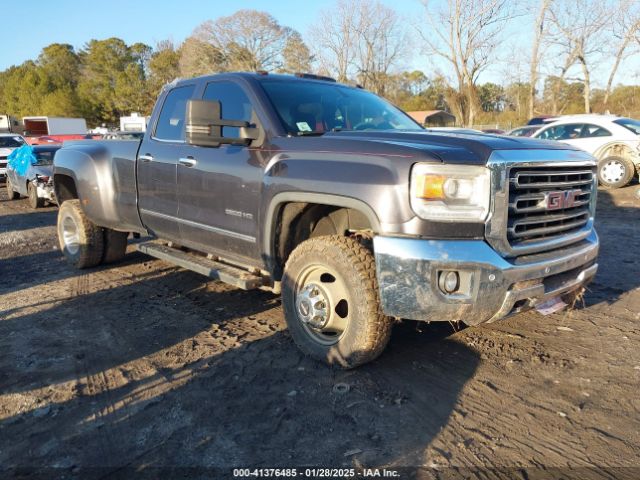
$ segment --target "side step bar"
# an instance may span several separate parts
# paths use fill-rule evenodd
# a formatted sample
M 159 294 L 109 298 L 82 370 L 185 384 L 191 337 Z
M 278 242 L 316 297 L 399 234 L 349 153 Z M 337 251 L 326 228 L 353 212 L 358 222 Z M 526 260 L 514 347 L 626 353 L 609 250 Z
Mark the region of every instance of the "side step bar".
M 245 270 L 210 259 L 206 257 L 197 255 L 174 248 L 153 241 L 137 244 L 137 249 L 141 252 L 203 275 L 215 280 L 219 280 L 242 289 L 247 290 L 258 288 L 264 285 L 264 279 Z

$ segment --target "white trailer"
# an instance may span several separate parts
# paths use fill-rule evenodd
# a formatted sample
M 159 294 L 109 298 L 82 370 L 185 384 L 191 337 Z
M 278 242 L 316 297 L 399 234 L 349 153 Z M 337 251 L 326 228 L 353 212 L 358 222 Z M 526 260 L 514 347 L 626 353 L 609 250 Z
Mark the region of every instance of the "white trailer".
M 120 117 L 120 130 L 128 132 L 145 132 L 149 119 L 149 117 L 140 116 L 140 114 L 136 112 L 132 112 L 130 116 L 126 116 Z
M 21 122 L 17 119 L 9 115 L 0 114 L 0 133 L 15 133 L 22 134 L 23 128 Z
M 86 119 L 80 118 L 49 117 L 45 116 L 31 116 L 29 117 L 24 117 L 23 120 L 25 135 L 34 136 L 67 135 L 85 135 L 87 131 Z

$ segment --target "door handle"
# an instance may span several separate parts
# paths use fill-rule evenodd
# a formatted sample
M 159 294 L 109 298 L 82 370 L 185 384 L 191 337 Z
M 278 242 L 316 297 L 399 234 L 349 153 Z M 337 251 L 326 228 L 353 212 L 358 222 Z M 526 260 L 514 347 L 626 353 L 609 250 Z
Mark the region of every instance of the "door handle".
M 179 163 L 187 167 L 192 167 L 196 165 L 197 161 L 193 158 L 188 157 L 186 158 L 179 158 Z
M 154 157 L 148 154 L 144 154 L 146 155 L 139 155 L 138 160 L 139 160 L 146 163 L 151 162 L 153 161 Z

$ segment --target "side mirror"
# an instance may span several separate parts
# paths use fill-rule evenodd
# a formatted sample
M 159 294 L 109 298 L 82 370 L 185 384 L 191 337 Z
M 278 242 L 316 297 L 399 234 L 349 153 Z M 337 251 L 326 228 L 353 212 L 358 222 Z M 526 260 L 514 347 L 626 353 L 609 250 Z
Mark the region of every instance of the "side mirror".
M 221 102 L 214 100 L 188 100 L 186 107 L 186 119 L 185 123 L 186 143 L 191 145 L 217 147 L 222 144 L 247 145 L 260 137 L 260 133 L 259 128 L 246 121 L 221 119 Z M 222 127 L 235 127 L 239 128 L 239 137 L 224 137 L 222 134 Z M 251 119 L 255 118 L 254 114 Z

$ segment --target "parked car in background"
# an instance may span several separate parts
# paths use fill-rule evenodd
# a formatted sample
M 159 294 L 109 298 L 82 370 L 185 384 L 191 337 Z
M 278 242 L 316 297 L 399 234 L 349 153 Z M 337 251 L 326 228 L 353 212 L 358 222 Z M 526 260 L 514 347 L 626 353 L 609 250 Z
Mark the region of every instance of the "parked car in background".
M 425 130 L 429 131 L 441 133 L 469 134 L 478 134 L 483 133 L 482 131 L 470 128 L 456 127 L 429 127 Z
M 484 129 L 483 128 L 482 133 L 495 134 L 502 135 L 506 133 L 505 130 L 499 129 Z
M 619 188 L 627 185 L 640 169 L 640 121 L 628 118 L 609 115 L 584 114 L 559 117 L 556 121 L 543 126 L 531 137 L 535 138 L 560 141 L 582 149 L 595 156 L 598 160 L 598 177 L 600 184 L 612 188 Z
M 143 138 L 145 132 L 139 131 L 114 131 L 106 133 L 102 137 L 102 139 L 109 140 L 139 140 Z
M 518 127 L 507 132 L 507 135 L 511 136 L 530 137 L 542 127 L 542 125 L 528 125 L 526 126 Z
M 4 180 L 6 176 L 7 157 L 16 149 L 20 147 L 26 143 L 25 139 L 22 136 L 11 133 L 0 133 L 0 180 Z
M 62 146 L 29 146 L 25 145 L 11 156 L 7 169 L 7 176 L 6 187 L 9 200 L 14 200 L 24 196 L 28 197 L 30 206 L 35 209 L 45 206 L 45 202 L 56 203 L 53 185 L 53 162 L 55 153 Z
M 557 117 L 550 115 L 542 115 L 540 116 L 531 118 L 528 122 L 527 125 L 541 125 L 545 123 L 552 121 Z

